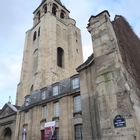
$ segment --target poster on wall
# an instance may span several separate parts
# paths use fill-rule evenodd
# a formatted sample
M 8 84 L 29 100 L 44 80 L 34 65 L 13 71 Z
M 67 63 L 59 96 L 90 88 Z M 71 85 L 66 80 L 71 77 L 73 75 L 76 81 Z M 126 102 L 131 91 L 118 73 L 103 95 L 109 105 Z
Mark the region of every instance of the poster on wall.
M 54 134 L 55 128 L 55 123 L 56 125 L 55 121 L 51 121 L 53 122 L 49 122 L 45 123 L 45 128 L 44 133 L 45 137 L 44 135 L 45 140 L 52 140 Z

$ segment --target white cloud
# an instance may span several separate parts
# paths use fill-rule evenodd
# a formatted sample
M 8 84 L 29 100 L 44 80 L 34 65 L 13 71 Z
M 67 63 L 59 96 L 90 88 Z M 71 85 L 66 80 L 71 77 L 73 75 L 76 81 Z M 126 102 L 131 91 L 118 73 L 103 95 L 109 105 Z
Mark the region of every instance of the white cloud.
M 16 88 L 19 81 L 20 70 L 21 64 L 22 54 L 24 43 L 24 39 L 25 31 L 32 26 L 32 14 L 33 10 L 37 7 L 37 2 L 39 5 L 39 1 L 35 1 L 33 2 L 26 0 L 19 0 L 21 1 L 15 0 L 9 0 L 5 1 L 2 1 L 0 7 L 0 17 L 1 21 L 0 32 L 1 32 L 0 37 L 0 106 L 1 108 L 3 104 L 8 101 L 8 97 L 11 96 L 14 103 L 16 94 Z M 5 9 L 6 6 L 6 11 Z
M 83 48 L 83 50 L 84 62 L 93 52 L 93 50 L 90 44 L 88 45 L 85 44 Z
M 0 72 L 1 76 L 0 74 L 0 88 L 6 88 L 8 86 L 13 85 L 11 84 L 15 83 L 15 79 L 17 82 L 17 78 L 19 81 L 19 73 L 21 65 L 20 66 L 21 60 L 20 56 L 16 55 L 12 54 L 14 55 L 7 55 L 5 58 L 4 56 L 0 56 L 0 63 L 1 67 Z
M 140 24 L 140 16 L 139 9 L 140 1 L 138 0 L 126 0 L 128 1 L 122 0 L 105 0 L 107 1 L 101 0 L 94 0 L 93 13 L 93 15 L 95 11 L 96 14 L 102 11 L 103 10 L 108 10 L 111 15 L 111 19 L 113 19 L 115 15 L 121 15 L 125 17 L 134 29 L 136 33 L 140 36 L 140 31 L 139 33 L 140 27 L 139 28 Z
M 0 67 L 1 65 L 0 74 L 0 99 L 3 99 L 5 102 L 4 98 L 5 99 L 7 99 L 6 101 L 7 103 L 8 97 L 11 96 L 12 96 L 13 102 L 14 102 L 16 94 L 16 87 L 17 83 L 19 80 L 19 75 L 21 64 L 21 60 L 20 56 L 12 54 L 13 55 L 7 55 L 6 57 L 4 56 L 0 56 Z M 3 102 L 4 103 L 0 103 L 2 105 L 5 103 Z

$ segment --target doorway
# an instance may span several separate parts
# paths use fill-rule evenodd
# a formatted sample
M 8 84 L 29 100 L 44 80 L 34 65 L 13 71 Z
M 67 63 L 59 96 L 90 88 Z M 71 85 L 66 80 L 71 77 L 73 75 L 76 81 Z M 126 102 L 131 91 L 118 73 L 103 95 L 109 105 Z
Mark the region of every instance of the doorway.
M 12 132 L 10 128 L 8 127 L 9 128 L 5 128 L 4 131 L 4 140 L 11 140 L 12 138 Z

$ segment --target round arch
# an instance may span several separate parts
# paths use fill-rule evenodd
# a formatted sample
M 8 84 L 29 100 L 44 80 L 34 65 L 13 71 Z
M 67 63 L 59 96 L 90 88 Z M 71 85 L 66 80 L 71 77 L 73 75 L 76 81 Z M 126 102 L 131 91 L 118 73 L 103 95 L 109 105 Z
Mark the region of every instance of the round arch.
M 11 140 L 12 138 L 12 132 L 11 128 L 8 127 L 4 129 L 3 134 L 3 140 Z

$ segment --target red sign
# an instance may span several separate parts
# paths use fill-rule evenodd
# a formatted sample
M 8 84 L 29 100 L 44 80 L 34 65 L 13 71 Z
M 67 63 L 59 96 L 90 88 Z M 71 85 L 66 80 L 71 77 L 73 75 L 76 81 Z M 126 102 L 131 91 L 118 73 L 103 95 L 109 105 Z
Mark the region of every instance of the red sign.
M 53 134 L 54 134 L 55 126 L 55 122 L 53 121 L 54 122 L 49 122 L 45 124 L 44 138 L 46 140 L 52 140 Z

